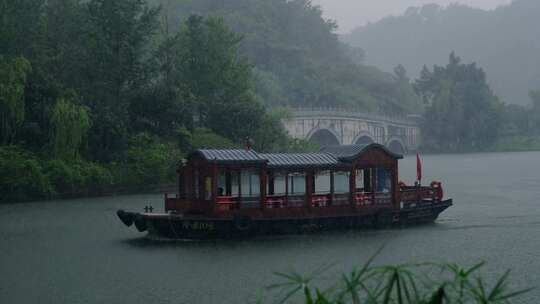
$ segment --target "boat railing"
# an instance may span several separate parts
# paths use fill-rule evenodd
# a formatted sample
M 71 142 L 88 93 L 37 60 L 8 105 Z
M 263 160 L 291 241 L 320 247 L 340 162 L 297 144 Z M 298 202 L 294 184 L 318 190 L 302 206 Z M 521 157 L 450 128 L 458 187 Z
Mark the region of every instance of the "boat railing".
M 251 196 L 249 197 L 241 197 L 239 200 L 239 201 L 238 205 L 240 209 L 247 209 L 260 208 L 260 202 L 261 198 L 258 196 Z
M 285 206 L 285 196 L 278 195 L 274 195 L 272 196 L 267 196 L 264 206 L 265 208 L 269 209 L 284 208 Z
M 360 207 L 369 207 L 387 205 L 392 205 L 392 197 L 391 193 L 385 192 L 358 192 L 353 195 L 354 205 Z
M 213 207 L 213 203 L 209 201 L 207 202 L 195 202 L 190 199 L 178 196 L 174 197 L 170 197 L 166 196 L 165 199 L 165 212 L 175 212 L 198 213 L 205 213 L 210 211 Z
M 326 207 L 330 205 L 332 200 L 331 199 L 331 194 L 327 193 L 329 194 L 321 194 L 313 195 L 311 199 L 311 206 L 314 207 Z
M 332 206 L 339 206 L 350 205 L 350 201 L 349 194 L 347 193 L 342 193 L 338 194 L 334 194 L 334 195 L 332 198 Z
M 217 208 L 220 211 L 227 211 L 235 209 L 237 209 L 238 203 L 238 197 L 228 196 L 218 196 L 216 200 Z
M 350 205 L 350 197 L 348 193 L 332 194 L 328 192 L 323 194 L 312 194 L 310 204 L 306 204 L 306 195 L 293 195 L 289 196 L 283 195 L 270 195 L 266 196 L 263 206 L 264 209 L 301 208 L 305 207 L 322 208 L 333 206 L 343 206 Z M 220 196 L 216 198 L 217 210 L 222 211 L 228 211 L 238 209 L 256 209 L 261 207 L 260 202 L 260 197 L 246 197 Z M 387 205 L 392 205 L 392 197 L 391 193 L 375 192 L 362 192 L 353 193 L 353 205 L 357 207 L 371 207 Z M 417 197 L 428 197 L 427 194 L 432 195 L 433 191 L 426 187 L 419 189 L 416 187 L 411 187 L 407 189 L 402 189 L 401 195 L 401 200 L 418 201 Z
M 333 206 L 341 206 L 350 205 L 349 194 L 347 193 L 335 194 L 333 195 L 328 193 L 326 194 L 315 194 L 311 196 L 311 203 L 310 207 L 315 208 L 321 208 Z M 295 208 L 306 207 L 305 196 L 284 196 L 268 196 L 263 207 L 267 209 L 286 208 Z M 361 193 L 356 193 L 353 197 L 355 206 L 364 206 L 366 207 L 376 205 L 392 205 L 392 197 L 390 193 L 367 193 L 363 192 Z
M 420 186 L 408 186 L 406 187 L 402 187 L 400 192 L 401 196 L 401 201 L 416 201 L 420 200 L 424 198 L 431 198 L 433 195 L 433 191 L 430 187 Z
M 387 192 L 383 192 L 379 193 L 377 191 L 374 196 L 374 203 L 377 205 L 391 205 L 392 203 L 392 197 L 391 193 Z
M 436 183 L 435 186 L 403 186 L 403 184 L 400 188 L 400 202 L 401 208 L 413 208 L 419 205 L 431 204 L 440 202 L 442 199 L 442 189 L 440 184 Z
M 353 200 L 355 205 L 358 206 L 370 206 L 374 204 L 373 195 L 373 193 L 365 192 L 358 192 L 353 195 Z
M 304 195 L 299 195 L 295 196 L 288 196 L 287 198 L 286 207 L 293 208 L 298 208 L 305 207 L 306 203 L 306 199 Z

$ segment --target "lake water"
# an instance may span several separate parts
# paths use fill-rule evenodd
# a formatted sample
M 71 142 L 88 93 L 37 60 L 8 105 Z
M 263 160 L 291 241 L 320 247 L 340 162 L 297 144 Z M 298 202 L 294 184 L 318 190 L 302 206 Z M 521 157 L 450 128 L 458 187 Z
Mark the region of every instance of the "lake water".
M 326 275 L 330 278 L 340 272 L 361 264 L 384 244 L 384 251 L 376 259 L 376 263 L 399 263 L 425 261 L 454 261 L 467 265 L 484 260 L 489 263 L 484 272 L 487 278 L 493 278 L 511 267 L 514 287 L 540 286 L 540 152 L 452 155 L 427 155 L 423 157 L 424 176 L 429 180 L 442 180 L 446 195 L 454 198 L 454 206 L 443 213 L 436 224 L 404 229 L 334 233 L 237 241 L 197 242 L 149 242 L 132 227 L 128 229 L 116 218 L 115 211 L 119 209 L 141 210 L 147 204 L 162 207 L 162 197 L 158 195 L 139 195 L 6 205 L 0 206 L 0 303 L 251 303 L 261 296 L 269 297 L 264 287 L 280 280 L 271 273 L 293 269 L 306 273 L 329 262 L 335 265 Z M 400 178 L 410 184 L 415 175 L 415 157 L 408 157 L 400 163 Z M 540 303 L 540 287 L 521 298 L 522 303 Z

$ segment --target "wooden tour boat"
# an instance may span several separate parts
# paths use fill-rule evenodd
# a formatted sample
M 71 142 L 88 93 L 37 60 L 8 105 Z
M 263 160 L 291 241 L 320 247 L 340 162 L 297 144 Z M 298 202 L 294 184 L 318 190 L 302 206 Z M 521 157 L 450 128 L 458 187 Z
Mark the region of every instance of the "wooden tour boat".
M 146 208 L 146 212 L 141 213 L 118 210 L 117 215 L 126 226 L 134 224 L 140 232 L 148 231 L 150 235 L 179 239 L 198 239 L 240 237 L 275 234 L 293 234 L 336 229 L 373 228 L 433 222 L 441 212 L 453 204 L 451 199 L 443 199 L 443 190 L 440 182 L 433 182 L 428 186 L 421 186 L 418 180 L 413 187 L 398 181 L 398 161 L 402 156 L 391 152 L 384 146 L 377 144 L 324 147 L 319 153 L 275 154 L 258 153 L 250 149 L 218 150 L 201 149 L 194 152 L 178 168 L 178 193 L 172 197 L 166 194 L 164 213 L 154 213 Z M 421 170 L 418 162 L 418 178 L 421 179 Z

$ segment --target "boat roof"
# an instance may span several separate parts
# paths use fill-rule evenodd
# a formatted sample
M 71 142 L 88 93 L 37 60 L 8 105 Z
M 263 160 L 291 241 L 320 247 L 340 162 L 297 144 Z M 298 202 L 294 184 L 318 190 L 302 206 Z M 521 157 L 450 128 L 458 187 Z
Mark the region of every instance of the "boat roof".
M 267 162 L 267 159 L 261 158 L 257 152 L 251 149 L 198 149 L 193 152 L 190 156 L 199 156 L 206 160 L 210 162 L 225 163 L 259 163 L 263 164 Z
M 351 145 L 333 146 L 322 148 L 320 152 L 314 153 L 259 153 L 251 149 L 200 149 L 193 152 L 188 158 L 197 156 L 209 162 L 220 164 L 253 164 L 262 165 L 266 164 L 270 168 L 278 169 L 281 168 L 304 168 L 308 167 L 327 168 L 338 167 L 349 163 L 371 149 L 380 148 L 391 157 L 399 160 L 404 156 L 392 152 L 382 145 L 378 144 L 368 144 L 366 145 Z
M 320 152 L 328 153 L 333 155 L 342 161 L 351 161 L 356 158 L 357 158 L 368 150 L 372 149 L 377 148 L 382 150 L 390 156 L 396 159 L 402 159 L 403 155 L 395 153 L 391 151 L 383 145 L 375 143 L 359 145 L 344 145 L 323 147 Z
M 334 156 L 328 153 L 271 153 L 269 154 L 258 154 L 262 157 L 268 160 L 267 166 L 271 168 L 292 167 L 298 167 L 302 168 L 309 167 L 335 167 L 340 165 L 339 160 Z

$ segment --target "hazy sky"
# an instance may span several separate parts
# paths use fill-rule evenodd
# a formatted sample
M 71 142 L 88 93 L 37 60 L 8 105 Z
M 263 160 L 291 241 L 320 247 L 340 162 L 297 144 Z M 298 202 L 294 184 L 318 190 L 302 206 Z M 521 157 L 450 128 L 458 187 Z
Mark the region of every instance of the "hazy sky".
M 324 9 L 325 17 L 333 19 L 338 21 L 340 33 L 348 32 L 357 26 L 376 21 L 388 15 L 397 15 L 403 13 L 409 6 L 420 6 L 427 3 L 437 3 L 442 5 L 446 5 L 452 3 L 460 3 L 475 7 L 486 9 L 493 9 L 500 5 L 510 3 L 512 0 L 313 0 L 313 3 L 319 5 Z

